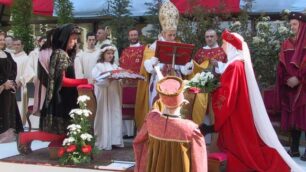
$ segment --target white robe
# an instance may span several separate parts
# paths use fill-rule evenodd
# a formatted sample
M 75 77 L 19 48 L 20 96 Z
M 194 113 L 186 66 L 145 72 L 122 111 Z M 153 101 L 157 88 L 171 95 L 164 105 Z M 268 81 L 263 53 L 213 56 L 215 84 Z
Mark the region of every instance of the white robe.
M 121 91 L 121 86 L 118 80 L 105 79 L 104 81 L 95 84 L 95 93 L 97 100 L 97 108 L 96 115 L 94 123 L 94 132 L 96 137 L 97 137 L 96 141 L 96 145 L 99 149 L 110 150 L 112 149 L 112 145 L 117 145 L 115 146 L 123 147 L 122 129 L 122 105 L 121 100 L 122 96 Z M 96 64 L 92 71 L 92 77 L 97 78 L 101 73 L 118 68 L 117 64 L 112 64 L 108 62 L 103 62 L 105 63 L 100 63 Z
M 35 48 L 34 50 L 29 53 L 29 61 L 30 61 L 29 63 L 33 70 L 35 75 L 34 77 L 34 81 L 36 79 L 37 75 L 37 67 L 39 55 L 39 48 Z
M 25 52 L 23 51 L 21 52 L 16 54 L 12 54 L 12 56 L 17 65 L 17 70 L 16 83 L 20 81 L 21 83 L 21 104 L 19 109 L 22 121 L 25 122 L 25 114 L 27 110 L 27 89 L 26 84 L 33 78 L 35 74 L 31 66 L 30 67 L 30 62 L 29 58 Z
M 99 57 L 100 51 L 96 50 L 98 49 L 90 50 L 86 50 L 78 54 L 75 60 L 75 75 L 77 79 L 81 79 L 84 78 L 88 79 L 89 83 L 93 83 L 92 75 L 92 71 L 93 67 L 97 64 L 97 61 Z

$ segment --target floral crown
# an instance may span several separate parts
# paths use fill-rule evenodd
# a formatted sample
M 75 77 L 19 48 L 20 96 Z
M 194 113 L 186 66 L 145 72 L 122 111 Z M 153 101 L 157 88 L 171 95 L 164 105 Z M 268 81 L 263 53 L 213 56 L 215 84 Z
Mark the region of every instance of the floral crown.
M 111 50 L 116 51 L 116 48 L 115 47 L 110 45 L 111 46 L 107 46 L 101 49 L 101 53 L 103 53 L 108 50 Z
M 236 48 L 236 49 L 241 50 L 242 50 L 242 41 L 233 34 L 227 30 L 224 30 L 222 34 L 222 39 L 228 42 Z

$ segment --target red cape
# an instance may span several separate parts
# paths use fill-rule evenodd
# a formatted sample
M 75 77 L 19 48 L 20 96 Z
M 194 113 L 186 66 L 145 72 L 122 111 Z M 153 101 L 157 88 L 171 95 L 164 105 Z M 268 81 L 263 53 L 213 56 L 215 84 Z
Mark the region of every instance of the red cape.
M 226 153 L 228 158 L 227 167 L 228 172 L 250 171 L 273 172 L 289 172 L 290 169 L 275 149 L 268 147 L 260 138 L 255 127 L 249 99 L 245 70 L 244 69 L 244 63 L 241 61 L 235 61 L 227 67 L 227 68 L 220 78 L 221 86 L 212 95 L 213 108 L 215 115 L 215 130 L 219 132 L 218 145 L 220 149 Z

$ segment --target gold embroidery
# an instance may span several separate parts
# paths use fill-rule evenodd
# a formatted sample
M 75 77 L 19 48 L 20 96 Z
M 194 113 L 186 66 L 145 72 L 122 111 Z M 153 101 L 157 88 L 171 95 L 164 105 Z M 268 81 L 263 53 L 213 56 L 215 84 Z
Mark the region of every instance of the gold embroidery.
M 171 139 L 162 138 L 157 136 L 155 136 L 151 134 L 149 134 L 150 137 L 160 140 L 168 141 L 175 142 L 181 142 L 190 143 L 190 141 L 189 140 L 185 140 Z
M 220 93 L 217 99 L 213 105 L 215 107 L 220 111 L 222 109 L 223 105 L 226 100 L 228 96 L 228 95 L 227 91 L 222 91 L 224 92 Z

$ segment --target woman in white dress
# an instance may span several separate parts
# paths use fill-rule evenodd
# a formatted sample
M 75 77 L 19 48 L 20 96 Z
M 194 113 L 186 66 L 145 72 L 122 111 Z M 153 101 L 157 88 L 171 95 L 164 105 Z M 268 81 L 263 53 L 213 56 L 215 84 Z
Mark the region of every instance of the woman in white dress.
M 119 81 L 109 78 L 102 76 L 109 71 L 115 70 L 119 68 L 114 62 L 114 53 L 116 48 L 110 45 L 103 45 L 101 48 L 100 58 L 99 56 L 98 62 L 95 66 L 92 71 L 92 78 L 95 78 L 95 93 L 97 100 L 97 110 L 95 119 L 94 124 L 94 132 L 96 136 L 96 146 L 100 149 L 111 150 L 113 145 L 119 147 L 123 147 L 122 128 L 122 115 L 121 106 L 122 108 L 121 99 L 121 87 Z

